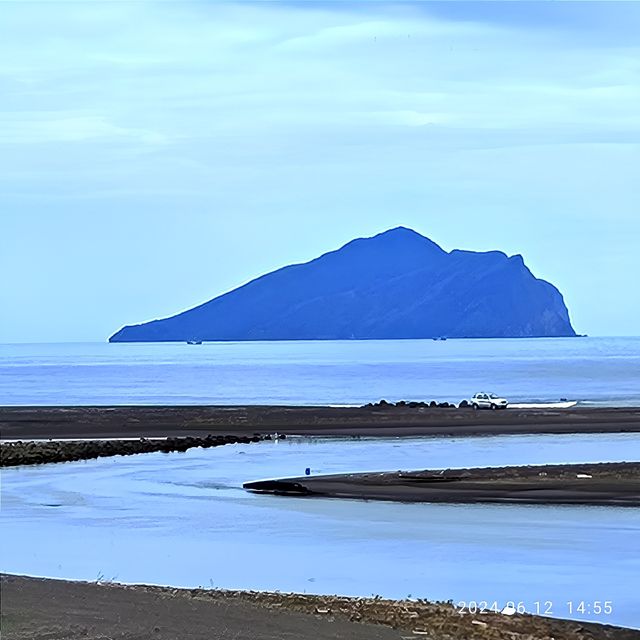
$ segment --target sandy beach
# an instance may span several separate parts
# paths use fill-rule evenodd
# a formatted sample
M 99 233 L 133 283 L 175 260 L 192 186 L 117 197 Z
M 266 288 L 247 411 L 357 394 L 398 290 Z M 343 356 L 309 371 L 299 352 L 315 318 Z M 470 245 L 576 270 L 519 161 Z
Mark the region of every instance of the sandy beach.
M 256 492 L 299 497 L 322 497 L 413 502 L 478 503 L 571 504 L 625 506 L 640 506 L 640 463 L 616 463 L 522 466 L 487 468 L 359 473 L 303 477 L 247 482 L 243 488 Z
M 140 438 L 221 435 L 249 436 L 278 433 L 287 435 L 392 437 L 489 435 L 551 433 L 605 433 L 640 432 L 640 408 L 509 409 L 502 411 L 384 405 L 362 407 L 222 406 L 14 407 L 0 407 L 0 436 L 6 440 L 81 438 Z
M 248 592 L 88 583 L 2 575 L 2 621 L 3 639 L 18 640 L 45 637 L 54 640 L 82 637 L 91 640 L 117 637 L 124 640 L 152 637 L 158 640 L 173 640 L 178 637 L 187 637 L 193 640 L 209 640 L 213 638 L 245 638 L 249 640 L 331 640 L 342 638 L 357 640 L 400 640 L 404 638 L 430 638 L 434 640 L 548 640 L 552 638 L 567 640 L 639 640 L 640 631 L 611 626 L 528 615 L 475 614 L 461 613 L 451 604 L 411 600 L 397 601 L 378 598 L 355 598 L 293 594 Z

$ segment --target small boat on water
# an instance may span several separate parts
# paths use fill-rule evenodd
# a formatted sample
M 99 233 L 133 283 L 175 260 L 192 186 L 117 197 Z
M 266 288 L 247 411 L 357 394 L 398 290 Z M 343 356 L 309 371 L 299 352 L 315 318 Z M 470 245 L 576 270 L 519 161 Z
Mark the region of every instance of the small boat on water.
M 202 344 L 202 340 L 189 340 L 188 339 L 187 344 L 192 345 L 200 345 Z

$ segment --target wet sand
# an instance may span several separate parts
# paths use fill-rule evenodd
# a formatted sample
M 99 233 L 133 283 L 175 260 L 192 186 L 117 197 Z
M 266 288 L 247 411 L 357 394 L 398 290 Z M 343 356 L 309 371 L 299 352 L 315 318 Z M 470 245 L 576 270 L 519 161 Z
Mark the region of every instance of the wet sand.
M 2 637 L 8 640 L 23 640 L 39 637 L 57 640 L 72 638 L 137 640 L 141 638 L 208 640 L 212 638 L 243 638 L 249 640 L 334 640 L 347 638 L 355 640 L 400 640 L 404 638 L 429 638 L 433 640 L 548 640 L 552 638 L 567 640 L 640 640 L 640 631 L 605 625 L 524 615 L 505 616 L 498 614 L 461 614 L 451 604 L 422 601 L 396 601 L 383 599 L 194 589 L 71 582 L 3 575 L 1 584 L 2 598 Z
M 513 467 L 360 473 L 300 477 L 246 482 L 243 487 L 250 491 L 297 497 L 323 497 L 411 502 L 479 503 L 572 504 L 622 506 L 640 506 L 640 462 L 522 466 Z
M 221 435 L 251 436 L 276 432 L 289 435 L 390 437 L 492 435 L 550 433 L 605 433 L 640 432 L 640 408 L 509 409 L 502 411 L 384 405 L 360 407 L 209 406 L 49 407 L 0 407 L 0 436 L 7 440 L 75 438 L 140 438 Z

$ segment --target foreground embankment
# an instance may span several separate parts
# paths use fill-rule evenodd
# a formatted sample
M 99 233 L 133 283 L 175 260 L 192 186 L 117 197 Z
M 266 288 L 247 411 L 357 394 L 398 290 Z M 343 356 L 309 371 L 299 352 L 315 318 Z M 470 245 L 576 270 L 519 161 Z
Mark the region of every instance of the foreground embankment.
M 617 506 L 640 506 L 640 462 L 519 466 L 510 467 L 387 472 L 309 476 L 248 482 L 242 486 L 250 491 L 280 495 L 422 502 L 473 503 L 483 502 L 502 503 L 612 505 Z
M 504 411 L 476 411 L 466 408 L 395 405 L 386 404 L 360 407 L 226 406 L 134 406 L 98 407 L 0 407 L 0 436 L 7 440 L 50 438 L 193 437 L 214 434 L 250 436 L 277 432 L 290 435 L 345 436 L 409 436 L 448 435 L 455 436 L 548 433 L 603 433 L 640 432 L 640 408 L 508 409 Z
M 491 613 L 479 614 L 461 613 L 451 604 L 409 600 L 397 601 L 378 598 L 351 598 L 332 596 L 192 589 L 73 582 L 2 575 L 2 621 L 3 639 L 18 640 L 37 637 L 57 638 L 82 637 L 88 640 L 116 636 L 123 640 L 152 636 L 156 640 L 172 640 L 177 637 L 204 640 L 212 638 L 245 638 L 249 640 L 279 640 L 286 638 L 329 640 L 348 638 L 355 640 L 399 640 L 410 637 L 443 640 L 548 640 L 552 638 L 567 640 L 640 640 L 640 631 L 605 625 L 517 614 L 512 616 Z
M 196 437 L 170 438 L 155 440 L 141 438 L 137 440 L 98 440 L 76 441 L 19 441 L 0 443 L 0 467 L 77 461 L 112 456 L 156 452 L 183 452 L 194 447 L 208 448 L 230 444 L 256 442 L 272 438 L 268 435 L 243 436 L 227 435 L 209 435 L 205 437 Z

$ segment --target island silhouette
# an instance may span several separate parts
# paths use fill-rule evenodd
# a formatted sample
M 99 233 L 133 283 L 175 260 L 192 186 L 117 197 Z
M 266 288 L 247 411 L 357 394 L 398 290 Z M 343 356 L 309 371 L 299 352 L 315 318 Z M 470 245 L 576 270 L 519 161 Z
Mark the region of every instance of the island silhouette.
M 398 227 L 368 238 L 359 238 L 306 263 L 289 265 L 264 275 L 198 306 L 167 318 L 125 326 L 109 338 L 109 342 L 202 341 L 394 339 L 441 338 L 495 338 L 575 336 L 562 294 L 549 282 L 536 278 L 526 266 L 521 255 L 508 256 L 500 251 L 479 252 L 460 250 L 445 251 L 430 239 L 406 227 Z

